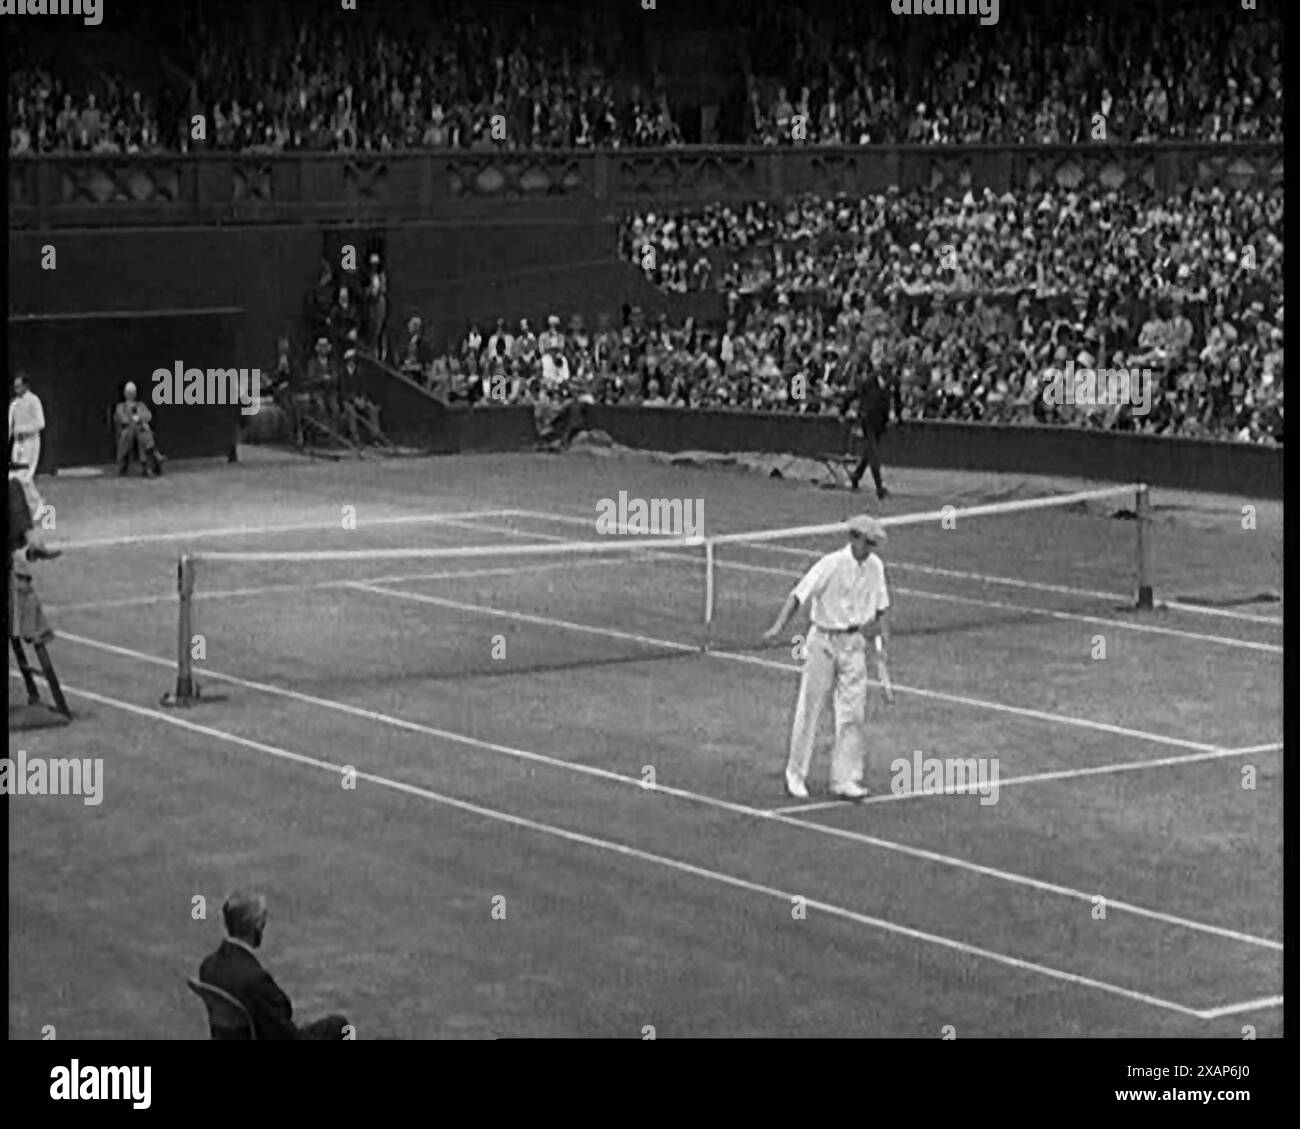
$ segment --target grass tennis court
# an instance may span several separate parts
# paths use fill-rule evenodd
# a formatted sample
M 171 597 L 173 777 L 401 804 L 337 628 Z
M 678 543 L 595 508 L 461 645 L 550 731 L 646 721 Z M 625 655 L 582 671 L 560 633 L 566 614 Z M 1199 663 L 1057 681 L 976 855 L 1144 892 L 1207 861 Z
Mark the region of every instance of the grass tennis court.
M 58 638 L 51 650 L 78 720 L 68 728 L 10 735 L 10 755 L 104 758 L 104 803 L 46 796 L 10 800 L 10 1037 L 35 1039 L 51 1023 L 61 1038 L 205 1038 L 205 1018 L 183 982 L 220 937 L 219 903 L 235 884 L 265 891 L 272 911 L 262 959 L 302 1015 L 343 1010 L 365 1038 L 532 1036 L 918 1036 L 1120 1036 L 1239 1037 L 1244 1023 L 1265 1037 L 1281 1034 L 1282 602 L 1245 602 L 1282 587 L 1280 504 L 1153 494 L 1155 596 L 1187 604 L 1138 617 L 1118 607 L 1133 596 L 1133 527 L 1110 504 L 891 529 L 885 557 L 893 590 L 893 708 L 871 693 L 871 799 L 859 806 L 825 802 L 825 748 L 813 763 L 811 802 L 786 798 L 780 784 L 798 668 L 790 650 L 756 642 L 799 573 L 834 540 L 721 546 L 712 650 L 702 651 L 703 566 L 699 551 L 531 556 L 508 547 L 592 541 L 601 497 L 701 498 L 711 534 L 836 521 L 862 508 L 887 516 L 1085 488 L 1089 485 L 900 470 L 888 503 L 790 482 L 641 460 L 504 454 L 334 466 L 282 461 L 185 470 L 161 480 L 42 479 L 67 554 L 36 577 Z M 229 698 L 178 711 L 158 706 L 176 678 L 176 562 L 181 552 L 429 549 L 492 546 L 490 557 L 358 562 L 200 562 L 194 625 L 207 649 L 196 665 L 204 692 Z M 889 762 L 917 751 L 936 758 L 998 758 L 1000 796 L 891 794 Z M 1241 505 L 1257 504 L 1256 529 L 1242 530 Z M 208 921 L 191 919 L 197 896 L 207 899 Z

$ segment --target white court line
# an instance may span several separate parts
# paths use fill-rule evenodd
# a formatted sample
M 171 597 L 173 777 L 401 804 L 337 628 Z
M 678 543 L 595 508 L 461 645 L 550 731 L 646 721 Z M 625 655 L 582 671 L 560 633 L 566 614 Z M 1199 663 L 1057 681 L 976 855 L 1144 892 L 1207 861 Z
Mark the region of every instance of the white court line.
M 204 668 L 196 675 L 267 694 L 464 746 L 640 789 L 647 792 L 642 778 L 517 748 L 426 725 L 357 706 Z M 814 833 L 883 849 L 914 858 L 1093 904 L 1099 891 L 1083 891 L 855 831 L 820 824 L 658 783 L 652 791 L 704 806 L 752 818 L 765 819 Z M 1142 907 L 1124 900 L 1106 899 L 1111 908 L 1172 925 L 1281 952 L 1280 942 Z M 175 671 L 175 662 L 132 649 L 77 635 L 61 634 L 60 639 Z M 11 678 L 19 677 L 18 671 L 11 671 Z
M 1281 645 L 1192 632 L 1184 630 L 1088 615 L 1020 605 L 1012 603 L 897 587 L 896 592 L 942 602 L 966 604 L 1024 612 L 1059 619 L 1114 627 L 1134 632 L 1178 637 L 1232 647 L 1279 654 L 1284 653 Z
M 997 963 L 1017 970 L 1092 989 L 1197 1018 L 1204 1017 L 1197 1009 L 1110 983 L 1017 958 L 971 944 L 866 915 L 832 903 L 820 901 L 648 851 L 461 800 L 422 787 L 372 773 L 352 770 L 357 779 L 472 814 L 586 846 L 630 857 L 743 890 L 775 898 L 789 905 L 795 897 L 802 897 L 808 907 L 854 923 Z M 260 752 L 268 756 L 319 769 L 337 776 L 349 767 L 247 738 L 152 709 L 138 706 L 66 685 L 67 692 L 108 706 Z
M 978 581 L 985 584 L 1012 587 L 1128 603 L 1134 601 L 1133 592 L 1128 594 L 1085 589 L 918 564 L 894 559 L 892 555 L 888 564 L 892 568 L 948 577 Z M 1170 600 L 1156 601 L 1156 607 L 1258 623 L 1282 626 L 1284 620 L 1280 618 Z M 798 555 L 818 555 L 812 551 L 765 543 L 761 547 L 766 551 Z
M 721 650 L 702 651 L 699 646 L 608 628 L 417 593 L 382 588 L 359 581 L 348 583 L 347 587 L 382 595 L 545 626 L 625 640 L 675 651 L 791 672 L 798 672 L 802 669 L 796 664 Z M 910 694 L 951 703 L 966 705 L 1064 725 L 1069 725 L 1145 741 L 1204 752 L 1219 752 L 1222 747 L 1086 719 L 904 685 L 894 682 L 893 687 L 896 692 Z M 880 685 L 876 680 L 868 679 L 870 685 Z
M 892 589 L 897 593 L 935 601 L 994 608 L 1077 622 L 1091 623 L 1137 633 L 1166 635 L 1237 648 L 1280 654 L 1285 650 L 1281 645 L 1204 634 L 1132 621 L 1107 618 L 1019 604 L 897 586 Z M 716 561 L 716 567 L 793 577 L 800 576 L 798 572 L 773 567 L 736 562 Z
M 341 518 L 337 516 L 328 521 L 292 523 L 257 526 L 250 525 L 177 532 L 145 534 L 64 542 L 57 542 L 57 548 L 69 550 L 143 543 L 159 543 L 270 533 L 305 531 L 342 531 Z M 444 514 L 405 515 L 370 519 L 358 523 L 356 529 L 361 530 L 375 526 L 448 523 L 480 517 L 499 517 L 512 516 L 513 510 L 486 510 Z
M 1203 1010 L 1197 1012 L 1198 1017 L 1207 1020 L 1221 1018 L 1226 1016 L 1261 1010 L 1265 1010 L 1283 1006 L 1284 1002 L 1284 996 L 1274 996 L 1244 1002 L 1217 1008 Z
M 1232 750 L 1235 754 L 1244 755 L 1283 750 L 1284 742 L 1278 741 L 1240 748 Z
M 1158 744 L 1204 752 L 1218 752 L 1221 747 L 1207 743 L 1193 741 L 1101 722 L 954 694 L 915 687 L 902 686 L 896 682 L 892 685 L 895 691 L 953 704 L 966 705 L 1057 724 L 1073 726 Z M 740 654 L 712 650 L 709 654 L 739 662 L 791 671 L 800 671 L 799 666 Z M 867 679 L 870 685 L 881 685 L 878 681 Z
M 906 562 L 891 557 L 889 563 L 890 568 L 909 570 L 961 579 L 975 580 L 983 583 L 1121 602 L 1133 602 L 1133 593 L 1115 593 L 937 567 Z M 1280 618 L 1176 601 L 1157 601 L 1156 606 L 1179 611 L 1281 626 L 1284 621 Z M 592 519 L 565 514 L 528 510 L 512 510 L 508 515 L 578 525 L 591 525 Z M 777 545 L 769 542 L 754 543 L 764 551 L 816 557 L 820 552 Z
M 1128 603 L 1133 603 L 1133 593 L 1104 592 L 948 569 L 890 559 L 890 567 L 961 579 L 975 580 L 987 584 L 1030 589 Z M 1155 607 L 1249 622 L 1282 626 L 1283 618 L 1236 611 L 1230 609 L 1186 603 L 1174 600 L 1157 600 Z
M 1172 601 L 1156 601 L 1157 608 L 1167 608 L 1183 612 L 1228 618 L 1251 622 L 1283 626 L 1284 617 L 1274 617 L 1234 611 L 1230 609 L 1170 600 Z
M 1016 785 L 1181 765 L 1281 750 L 1281 742 L 1242 749 L 1231 749 L 1173 757 L 1099 765 L 1083 768 L 1045 772 L 997 780 L 997 788 Z M 821 810 L 915 798 L 978 794 L 979 788 L 975 786 L 948 786 L 941 789 L 883 793 L 871 796 L 850 806 L 842 800 L 820 801 L 774 809 L 784 814 Z
M 1114 601 L 1133 603 L 1133 594 L 1126 595 L 1072 588 L 1066 586 L 1024 581 L 898 561 L 890 557 L 888 568 L 977 581 L 986 584 L 992 584 Z M 1250 622 L 1282 626 L 1283 619 L 1171 601 L 1156 601 L 1156 607 L 1160 608 L 1214 615 Z M 1234 641 L 1224 637 L 1199 635 L 1183 631 L 1108 619 L 1099 622 L 1116 623 L 1131 630 L 1146 630 L 1159 633 L 1185 635 L 1191 638 L 1223 642 Z M 764 551 L 778 552 L 805 557 L 820 556 L 816 551 L 764 544 Z M 1068 618 L 1088 619 L 1083 616 L 1075 616 L 1034 608 L 1027 609 Z M 991 602 L 989 606 L 1003 606 Z

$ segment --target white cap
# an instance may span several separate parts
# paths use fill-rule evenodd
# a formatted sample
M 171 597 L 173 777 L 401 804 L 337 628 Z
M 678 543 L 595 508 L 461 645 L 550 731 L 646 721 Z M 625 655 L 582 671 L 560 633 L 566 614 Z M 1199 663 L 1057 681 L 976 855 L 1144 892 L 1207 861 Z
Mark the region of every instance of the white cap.
M 860 515 L 852 518 L 846 523 L 847 531 L 852 535 L 859 535 L 871 545 L 881 545 L 887 542 L 887 534 L 882 524 L 876 519 L 868 515 Z

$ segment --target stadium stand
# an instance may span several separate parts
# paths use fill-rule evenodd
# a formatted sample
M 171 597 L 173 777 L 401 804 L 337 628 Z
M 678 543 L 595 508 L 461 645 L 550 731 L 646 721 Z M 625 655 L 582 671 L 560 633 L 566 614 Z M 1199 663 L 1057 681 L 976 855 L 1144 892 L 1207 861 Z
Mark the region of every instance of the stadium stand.
M 706 403 L 774 407 L 788 402 L 781 386 L 798 377 L 814 385 L 830 354 L 840 360 L 852 353 L 864 323 L 883 318 L 891 332 L 874 336 L 875 361 L 898 377 L 902 410 L 911 417 L 1063 422 L 1038 394 L 1044 369 L 1067 361 L 1151 368 L 1156 404 L 1145 420 L 1118 413 L 1075 421 L 1092 425 L 1269 442 L 1282 437 L 1282 192 L 1193 189 L 1176 197 L 1081 190 L 953 199 L 921 191 L 851 200 L 807 197 L 785 203 L 633 217 L 623 228 L 622 252 L 660 286 L 675 290 L 721 288 L 741 314 L 733 336 L 713 354 L 723 383 L 707 394 Z M 689 382 L 672 381 L 678 404 Z M 791 406 L 816 411 L 815 396 Z
M 1056 423 L 1281 443 L 1283 406 L 1282 190 L 1194 188 L 1171 197 L 1129 186 L 953 196 L 918 189 L 857 198 L 806 197 L 629 216 L 620 250 L 662 292 L 720 295 L 727 318 L 624 319 L 622 327 L 560 333 L 549 351 L 522 332 L 503 353 L 481 326 L 433 356 L 425 331 L 415 378 L 449 400 L 543 404 L 569 387 L 590 400 L 821 412 L 864 362 L 879 366 L 897 386 L 896 407 L 902 417 Z M 155 30 L 162 62 L 148 82 L 125 52 L 96 67 L 60 66 L 26 45 L 13 55 L 8 88 L 11 154 L 521 149 L 645 148 L 683 143 L 676 109 L 698 109 L 659 32 L 595 6 L 537 3 L 519 5 L 450 3 L 428 10 L 377 2 L 361 17 L 304 3 L 258 6 L 216 3 L 178 10 Z M 887 16 L 888 4 L 789 4 L 716 4 L 678 44 L 725 43 L 738 66 L 725 74 L 715 139 L 765 145 L 963 145 L 1274 141 L 1282 136 L 1281 40 L 1272 18 L 1238 19 L 1231 6 L 1163 9 L 1159 21 L 1110 19 L 1128 5 L 1100 3 L 1079 19 L 1060 19 L 1064 0 L 1000 10 L 995 36 L 973 19 L 915 20 Z M 325 334 L 336 357 L 353 347 L 406 368 L 388 321 L 388 278 L 318 285 L 307 302 L 305 348 Z M 1043 399 L 1043 370 L 1069 362 L 1151 369 L 1151 412 L 1063 412 Z M 192 137 L 193 116 L 205 118 L 208 136 Z M 524 311 L 499 311 L 512 327 Z
M 376 3 L 362 16 L 300 4 L 266 5 L 262 13 L 220 4 L 178 10 L 172 48 L 149 80 L 78 67 L 60 75 L 22 52 L 12 59 L 9 86 L 10 152 L 375 151 L 416 148 L 510 148 L 660 147 L 699 138 L 696 122 L 683 129 L 676 108 L 695 105 L 682 85 L 645 58 L 688 48 L 680 44 L 637 46 L 630 31 L 598 6 L 446 4 L 427 11 Z M 1086 19 L 1057 20 L 1063 0 L 1005 9 L 992 36 L 972 20 L 911 21 L 890 17 L 888 3 L 792 6 L 767 0 L 714 13 L 715 29 L 733 41 L 737 64 L 719 95 L 717 142 L 771 145 L 950 144 L 1280 140 L 1282 132 L 1281 36 L 1271 19 L 1235 20 L 1233 6 L 1190 6 L 1164 11 L 1159 21 L 1111 21 L 1120 0 L 1091 5 Z M 205 113 L 212 133 L 201 143 L 191 138 L 191 117 Z

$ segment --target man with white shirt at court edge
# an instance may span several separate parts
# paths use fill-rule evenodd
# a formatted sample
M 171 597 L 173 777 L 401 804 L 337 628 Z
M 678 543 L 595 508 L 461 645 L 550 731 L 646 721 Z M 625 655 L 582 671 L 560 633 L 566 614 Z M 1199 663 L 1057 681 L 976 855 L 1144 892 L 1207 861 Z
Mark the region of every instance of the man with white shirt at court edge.
M 890 605 L 882 560 L 873 551 L 888 539 L 882 524 L 868 516 L 858 516 L 847 522 L 848 545 L 819 559 L 792 590 L 772 627 L 762 637 L 769 642 L 777 639 L 795 611 L 807 605 L 811 622 L 791 734 L 785 778 L 786 793 L 798 799 L 808 798 L 806 779 L 812 757 L 818 722 L 829 699 L 834 701 L 835 739 L 830 770 L 830 793 L 836 797 L 857 802 L 869 794 L 862 782 L 865 765 L 865 708 L 868 685 L 867 655 L 871 639 L 879 638 L 882 661 L 887 640 L 883 616 Z
M 19 372 L 13 381 L 13 394 L 9 406 L 9 434 L 11 477 L 21 482 L 33 522 L 40 523 L 44 504 L 34 482 L 41 451 L 41 436 L 46 424 L 40 399 L 30 389 L 30 382 L 25 372 Z

